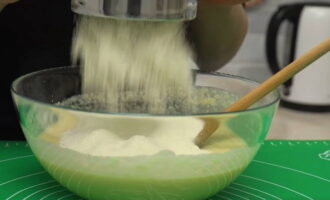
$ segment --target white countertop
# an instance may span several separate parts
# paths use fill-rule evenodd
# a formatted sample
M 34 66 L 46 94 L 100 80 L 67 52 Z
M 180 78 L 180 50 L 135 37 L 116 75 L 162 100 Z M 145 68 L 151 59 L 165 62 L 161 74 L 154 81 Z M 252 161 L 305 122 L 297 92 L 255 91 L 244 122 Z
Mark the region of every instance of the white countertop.
M 281 107 L 280 106 L 275 116 L 269 133 L 267 139 L 292 139 L 297 140 L 295 139 L 308 140 L 330 140 L 330 112 L 324 113 L 317 113 L 297 111 Z

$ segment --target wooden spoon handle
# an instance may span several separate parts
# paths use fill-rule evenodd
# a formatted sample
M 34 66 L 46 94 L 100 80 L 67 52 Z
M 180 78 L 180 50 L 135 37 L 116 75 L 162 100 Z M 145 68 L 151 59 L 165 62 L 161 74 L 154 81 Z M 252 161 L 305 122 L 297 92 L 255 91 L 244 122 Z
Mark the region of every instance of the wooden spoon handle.
M 242 110 L 246 109 L 255 103 L 269 93 L 275 89 L 283 83 L 299 72 L 329 51 L 330 51 L 330 38 L 329 38 L 316 46 L 284 68 L 261 84 L 256 88 L 224 110 L 224 112 L 229 112 Z
M 230 112 L 243 110 L 248 108 L 283 83 L 289 79 L 294 75 L 306 67 L 325 54 L 330 50 L 330 37 L 303 55 L 274 75 L 268 79 L 246 95 L 241 98 L 223 111 L 226 112 Z M 209 123 L 205 123 L 205 127 L 197 136 L 194 141 L 196 145 L 200 146 L 215 132 L 210 130 L 210 128 L 206 127 L 212 124 L 212 128 L 216 126 L 210 122 Z

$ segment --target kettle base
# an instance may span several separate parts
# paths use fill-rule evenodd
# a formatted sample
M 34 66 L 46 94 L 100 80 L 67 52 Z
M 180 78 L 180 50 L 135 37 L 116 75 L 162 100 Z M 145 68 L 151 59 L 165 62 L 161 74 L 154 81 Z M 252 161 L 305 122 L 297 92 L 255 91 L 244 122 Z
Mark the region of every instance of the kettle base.
M 311 105 L 298 103 L 294 103 L 283 100 L 282 99 L 280 105 L 287 108 L 300 111 L 313 112 L 330 112 L 330 105 Z

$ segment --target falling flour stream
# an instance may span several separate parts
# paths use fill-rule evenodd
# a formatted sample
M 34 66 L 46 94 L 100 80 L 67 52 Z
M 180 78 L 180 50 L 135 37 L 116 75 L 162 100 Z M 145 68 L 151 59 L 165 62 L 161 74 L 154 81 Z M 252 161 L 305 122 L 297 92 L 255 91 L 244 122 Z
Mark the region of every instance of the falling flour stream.
M 82 64 L 82 86 L 84 98 L 89 95 L 100 109 L 112 112 L 125 112 L 161 114 L 186 113 L 192 110 L 191 102 L 192 84 L 191 66 L 193 65 L 193 55 L 185 39 L 184 26 L 182 22 L 152 22 L 121 20 L 115 20 L 95 17 L 83 16 L 79 22 L 73 42 L 73 60 Z M 191 119 L 191 128 L 186 133 L 168 132 L 168 127 L 160 127 L 151 134 L 145 135 L 133 135 L 125 139 L 120 138 L 120 133 L 114 133 L 108 130 L 96 129 L 88 132 L 78 131 L 71 131 L 63 136 L 60 143 L 62 147 L 72 149 L 76 151 L 93 155 L 110 156 L 152 155 L 164 150 L 168 150 L 178 154 L 195 154 L 206 153 L 205 149 L 201 150 L 193 143 L 193 139 L 203 127 L 203 121 L 196 119 Z M 64 104 L 71 105 L 74 100 L 68 99 Z M 82 96 L 80 101 L 85 101 Z

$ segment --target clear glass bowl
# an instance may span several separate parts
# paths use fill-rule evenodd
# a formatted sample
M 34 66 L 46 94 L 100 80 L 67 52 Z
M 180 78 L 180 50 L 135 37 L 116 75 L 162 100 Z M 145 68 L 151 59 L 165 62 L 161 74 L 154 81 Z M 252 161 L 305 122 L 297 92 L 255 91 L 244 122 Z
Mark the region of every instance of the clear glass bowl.
M 279 93 L 275 91 L 265 97 L 250 109 L 238 112 L 225 113 L 221 112 L 203 112 L 192 114 L 161 115 L 125 113 L 91 112 L 71 108 L 56 104 L 72 96 L 81 94 L 81 80 L 79 68 L 67 67 L 40 71 L 23 76 L 14 81 L 12 88 L 12 94 L 18 111 L 20 123 L 30 147 L 45 169 L 59 182 L 64 186 L 81 197 L 92 200 L 143 200 L 147 199 L 186 200 L 196 200 L 205 199 L 215 194 L 228 185 L 246 168 L 255 155 L 268 132 L 279 101 Z M 62 137 L 67 131 L 100 128 L 115 131 L 123 136 L 135 132 L 147 133 L 153 130 L 155 126 L 161 125 L 167 127 L 169 132 L 174 131 L 178 132 L 187 130 L 196 120 L 210 121 L 218 126 L 203 147 L 211 153 L 195 155 L 176 155 L 172 153 L 161 153 L 153 155 L 135 156 L 131 157 L 123 156 L 92 156 L 62 147 L 59 143 Z M 195 72 L 195 85 L 201 88 L 220 88 L 218 95 L 207 95 L 200 101 L 198 106 L 219 105 L 219 110 L 223 109 L 239 97 L 256 87 L 258 83 L 239 77 L 215 73 L 210 74 Z

